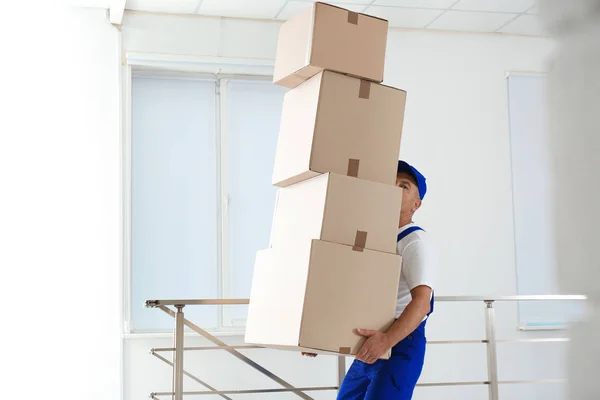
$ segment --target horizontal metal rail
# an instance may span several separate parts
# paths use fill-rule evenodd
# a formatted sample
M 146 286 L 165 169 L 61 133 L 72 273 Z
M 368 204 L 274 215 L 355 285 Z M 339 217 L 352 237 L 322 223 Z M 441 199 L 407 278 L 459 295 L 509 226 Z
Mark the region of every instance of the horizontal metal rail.
M 579 301 L 588 299 L 583 295 L 512 295 L 510 296 L 488 296 L 490 297 L 482 296 L 436 296 L 434 301 L 439 302 L 486 302 L 490 301 L 494 302 L 515 301 Z
M 209 346 L 187 347 L 182 348 L 185 351 L 200 351 L 212 350 L 235 349 L 265 349 L 261 346 L 251 345 L 226 345 L 224 346 Z M 154 348 L 150 350 L 151 354 L 158 352 L 164 352 L 175 351 L 175 348 L 169 347 L 171 348 Z
M 461 381 L 459 382 L 441 382 L 421 383 L 417 383 L 416 387 L 434 387 L 459 386 L 471 386 L 488 385 L 491 383 L 488 381 Z
M 459 381 L 457 382 L 441 382 L 423 383 L 419 383 L 415 386 L 420 387 L 435 387 L 458 386 L 469 386 L 490 385 L 490 381 Z M 561 383 L 565 383 L 567 379 L 540 379 L 536 380 L 512 380 L 498 381 L 499 384 L 542 384 Z
M 153 348 L 149 353 L 174 368 L 174 390 L 170 392 L 154 392 L 149 395 L 153 400 L 160 400 L 158 396 L 168 396 L 179 400 L 185 395 L 216 395 L 225 399 L 231 399 L 228 395 L 289 392 L 305 399 L 313 399 L 304 392 L 338 390 L 345 373 L 345 356 L 339 356 L 336 368 L 338 376 L 338 386 L 296 388 L 238 351 L 245 349 L 261 349 L 265 347 L 253 345 L 228 345 L 183 317 L 182 309 L 189 305 L 249 305 L 249 299 L 176 299 L 172 300 L 146 300 L 145 307 L 158 308 L 179 320 L 179 324 L 183 324 L 213 342 L 215 346 L 184 347 L 182 329 L 176 329 L 177 334 L 174 347 Z M 554 343 L 567 342 L 571 339 L 562 337 L 552 338 L 495 339 L 495 313 L 494 302 L 529 301 L 579 301 L 586 300 L 587 296 L 577 295 L 535 295 L 529 296 L 516 295 L 512 296 L 436 296 L 436 302 L 483 302 L 486 306 L 486 339 L 428 341 L 429 345 L 452 344 L 486 344 L 488 364 L 488 381 L 438 382 L 419 382 L 417 387 L 465 386 L 484 385 L 489 388 L 489 400 L 499 400 L 498 386 L 509 384 L 539 384 L 564 383 L 567 379 L 509 380 L 498 380 L 496 343 Z M 209 351 L 211 350 L 225 350 L 247 364 L 283 386 L 283 388 L 271 389 L 219 390 L 184 370 L 182 365 L 183 353 L 187 351 Z M 181 382 L 184 374 L 209 390 L 202 391 L 183 391 Z M 176 363 L 170 361 L 158 354 L 160 352 L 174 352 Z M 169 306 L 175 307 L 177 312 L 171 310 Z
M 539 379 L 537 380 L 511 380 L 501 381 L 498 383 L 503 384 L 543 384 L 562 383 L 566 383 L 568 379 Z
M 145 306 L 150 308 L 162 306 L 191 305 L 249 305 L 249 299 L 191 299 L 185 300 L 181 299 L 179 300 L 148 300 L 145 302 Z
M 496 340 L 497 342 L 502 343 L 540 343 L 563 342 L 569 342 L 571 338 L 529 338 L 527 339 L 500 339 Z
M 435 301 L 438 302 L 483 302 L 492 301 L 496 302 L 513 301 L 579 301 L 588 299 L 583 295 L 514 295 L 512 296 L 436 296 Z M 165 306 L 188 305 L 249 305 L 249 299 L 177 299 L 173 300 L 148 300 L 144 303 L 146 307 L 157 307 L 161 305 Z
M 229 345 L 225 346 L 208 346 L 186 347 L 183 348 L 184 351 L 204 351 L 230 349 L 265 349 L 265 346 L 249 345 Z M 539 343 L 562 342 L 569 342 L 570 338 L 529 338 L 527 339 L 496 339 L 496 343 Z M 442 341 L 428 340 L 427 345 L 452 344 L 484 344 L 489 342 L 485 339 L 474 339 L 472 340 L 450 340 Z M 175 351 L 175 347 L 168 347 L 164 348 L 153 348 L 149 351 L 152 354 L 159 352 L 170 352 Z
M 183 392 L 183 395 L 232 395 L 247 394 L 270 393 L 281 393 L 299 391 L 305 392 L 316 391 L 325 391 L 336 390 L 339 388 L 336 386 L 329 387 L 303 387 L 291 389 L 259 389 L 237 390 L 211 391 L 193 391 Z M 174 395 L 174 392 L 156 392 L 151 394 L 155 396 L 170 396 Z

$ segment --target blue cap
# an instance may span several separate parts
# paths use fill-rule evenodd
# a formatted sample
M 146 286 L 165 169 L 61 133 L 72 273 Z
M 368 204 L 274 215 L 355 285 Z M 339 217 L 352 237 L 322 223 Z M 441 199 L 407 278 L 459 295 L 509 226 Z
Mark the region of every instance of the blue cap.
M 427 189 L 426 178 L 415 168 L 404 161 L 400 160 L 398 162 L 398 166 L 397 173 L 406 173 L 412 177 L 413 177 L 417 185 L 419 193 L 421 199 L 423 199 L 426 193 Z

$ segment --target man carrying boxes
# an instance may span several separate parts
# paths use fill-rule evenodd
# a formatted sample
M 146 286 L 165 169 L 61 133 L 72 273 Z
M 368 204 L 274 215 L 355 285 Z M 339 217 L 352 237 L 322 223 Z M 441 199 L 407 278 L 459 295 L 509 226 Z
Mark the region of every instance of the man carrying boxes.
M 420 172 L 403 161 L 398 161 L 397 185 L 404 190 L 397 242 L 397 251 L 402 257 L 402 270 L 396 310 L 396 319 L 392 326 L 384 332 L 373 330 L 358 329 L 357 333 L 368 338 L 358 353 L 343 382 L 338 395 L 339 400 L 359 399 L 372 400 L 387 399 L 410 400 L 423 367 L 426 345 L 425 328 L 426 322 L 434 307 L 433 285 L 437 259 L 434 248 L 428 240 L 426 233 L 412 222 L 412 217 L 421 204 L 427 190 L 426 181 Z M 392 347 L 392 355 L 387 361 L 378 358 Z
M 412 223 L 412 216 L 419 207 L 426 190 L 425 178 L 414 168 L 398 160 L 406 96 L 406 91 L 382 85 L 388 23 L 384 20 L 317 2 L 311 9 L 281 26 L 273 82 L 292 89 L 285 95 L 272 183 L 279 187 L 269 249 L 257 252 L 246 329 L 245 342 L 273 348 L 299 350 L 306 354 L 344 354 L 357 356 L 340 390 L 339 399 L 409 399 L 422 369 L 425 348 L 424 325 L 433 305 L 432 282 L 434 255 L 423 231 Z

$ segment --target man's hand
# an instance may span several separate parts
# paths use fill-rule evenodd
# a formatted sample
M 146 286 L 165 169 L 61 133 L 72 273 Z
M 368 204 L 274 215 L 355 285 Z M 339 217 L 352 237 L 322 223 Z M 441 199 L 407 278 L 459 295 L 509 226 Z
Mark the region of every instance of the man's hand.
M 390 345 L 389 340 L 386 334 L 382 332 L 374 330 L 357 329 L 357 333 L 362 336 L 367 338 L 367 339 L 359 351 L 356 356 L 357 359 L 371 365 L 376 361 L 390 349 Z
M 317 356 L 318 355 L 314 353 L 302 352 L 300 353 L 304 356 L 305 356 L 313 358 Z

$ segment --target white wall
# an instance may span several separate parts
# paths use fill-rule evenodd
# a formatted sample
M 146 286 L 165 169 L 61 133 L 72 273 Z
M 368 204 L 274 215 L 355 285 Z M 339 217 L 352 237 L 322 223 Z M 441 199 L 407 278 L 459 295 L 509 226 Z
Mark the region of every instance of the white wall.
M 8 7 L 23 5 L 23 9 L 4 11 L 8 17 L 2 25 L 4 59 L 2 63 L 2 112 L 0 132 L 0 246 L 1 296 L 5 312 L 1 326 L 3 353 L 3 396 L 23 399 L 44 398 L 81 400 L 119 399 L 121 374 L 119 298 L 120 294 L 120 251 L 119 198 L 120 194 L 119 111 L 119 32 L 105 21 L 106 11 L 98 9 L 59 9 L 54 2 L 43 1 L 39 3 L 9 2 Z
M 430 190 L 417 219 L 437 240 L 442 263 L 436 289 L 437 295 L 457 295 L 478 294 L 501 295 L 516 294 L 507 99 L 505 75 L 506 71 L 543 71 L 553 45 L 548 39 L 535 38 L 414 31 L 391 31 L 389 35 L 385 83 L 408 90 L 408 98 L 401 156 L 417 165 L 428 178 Z M 186 55 L 198 55 L 274 59 L 278 24 L 274 22 L 126 13 L 121 41 L 125 51 Z M 125 342 L 125 400 L 141 399 L 152 391 L 170 391 L 170 368 L 148 355 L 149 348 L 169 345 L 170 339 L 128 338 Z M 563 376 L 562 363 L 565 346 L 561 344 L 500 344 L 500 379 L 558 378 Z M 485 351 L 483 345 L 433 345 L 429 347 L 428 360 L 421 381 L 458 380 L 486 380 Z M 262 350 L 253 353 L 270 368 L 296 385 L 335 384 L 334 360 L 323 357 L 309 361 L 295 354 Z M 429 338 L 434 340 L 483 338 L 483 304 L 438 304 L 429 328 Z M 257 387 L 269 383 L 250 373 L 234 381 L 232 373 L 242 367 L 240 363 L 227 354 L 212 353 L 190 354 L 185 364 L 219 389 Z M 484 399 L 488 391 L 482 387 L 418 388 L 414 399 Z M 509 386 L 501 388 L 502 399 L 564 399 L 562 386 Z M 498 337 L 503 338 L 528 337 L 537 335 L 516 332 L 516 305 L 498 304 Z M 314 395 L 319 399 L 333 399 L 334 394 Z M 290 395 L 272 395 L 271 398 L 294 398 Z M 191 383 L 189 389 L 197 389 L 198 385 Z
M 590 1 L 577 0 L 567 3 L 545 0 L 540 2 L 545 24 L 557 36 L 559 44 L 549 76 L 549 120 L 554 173 L 556 182 L 569 181 L 570 187 L 580 187 L 576 208 L 572 206 L 570 196 L 558 185 L 554 188 L 555 204 L 555 220 L 558 234 L 555 247 L 560 285 L 563 291 L 575 291 L 588 295 L 588 314 L 583 322 L 573 327 L 571 334 L 572 340 L 568 361 L 569 371 L 569 399 L 600 399 L 600 384 L 597 378 L 600 367 L 600 344 L 597 340 L 600 329 L 600 288 L 597 284 L 600 274 L 597 251 L 597 230 L 600 223 L 600 182 L 597 176 L 600 165 L 598 154 L 600 147 L 600 114 L 600 78 L 597 73 L 600 69 L 600 0 Z

